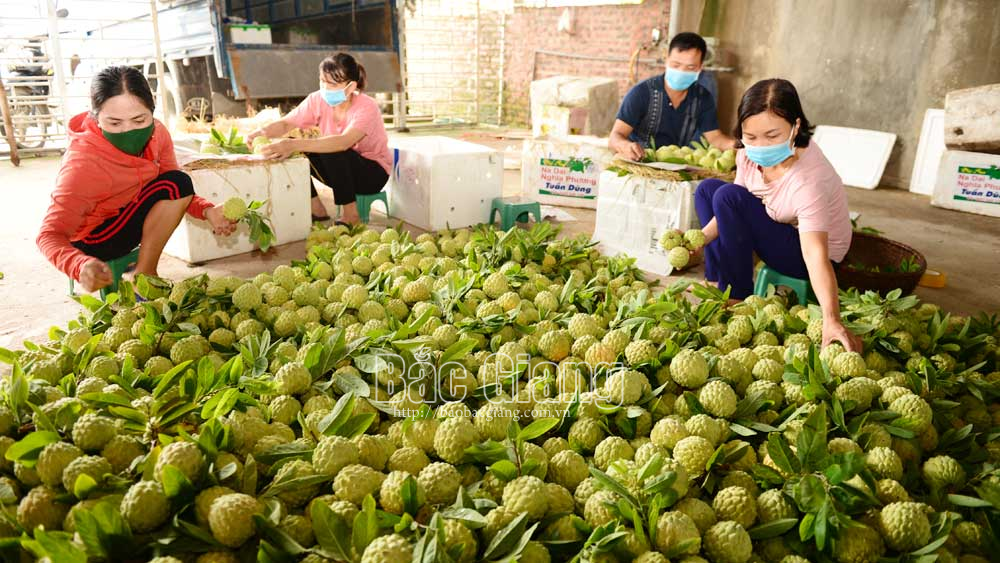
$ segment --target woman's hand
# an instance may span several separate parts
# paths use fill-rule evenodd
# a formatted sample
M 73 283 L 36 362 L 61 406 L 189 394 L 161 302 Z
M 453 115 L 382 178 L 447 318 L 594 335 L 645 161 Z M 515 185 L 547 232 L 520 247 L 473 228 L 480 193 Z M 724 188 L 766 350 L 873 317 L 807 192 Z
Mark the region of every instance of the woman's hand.
M 253 140 L 257 137 L 262 136 L 266 136 L 265 132 L 264 132 L 263 128 L 260 128 L 248 134 L 245 138 L 245 143 L 252 148 L 253 144 Z
M 271 159 L 282 160 L 289 157 L 292 153 L 296 152 L 297 148 L 294 140 L 290 139 L 283 139 L 261 146 L 261 154 L 266 158 Z
M 220 206 L 214 206 L 205 210 L 204 214 L 206 219 L 212 226 L 214 234 L 221 236 L 229 236 L 234 232 L 237 226 L 237 222 L 226 219 Z
M 840 342 L 846 351 L 861 352 L 863 347 L 861 339 L 847 329 L 839 319 L 831 318 L 825 318 L 823 321 L 822 336 L 822 348 L 834 342 Z
M 114 282 L 110 267 L 104 262 L 98 259 L 94 258 L 85 263 L 80 271 L 79 278 L 80 285 L 88 292 L 92 292 L 110 285 Z

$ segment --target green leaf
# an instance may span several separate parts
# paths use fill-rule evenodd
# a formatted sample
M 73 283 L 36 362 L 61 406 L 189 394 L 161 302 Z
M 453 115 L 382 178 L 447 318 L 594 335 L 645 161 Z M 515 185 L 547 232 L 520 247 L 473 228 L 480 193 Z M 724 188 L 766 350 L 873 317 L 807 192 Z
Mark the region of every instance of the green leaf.
M 540 437 L 556 427 L 560 421 L 558 418 L 542 418 L 535 420 L 519 432 L 518 439 L 522 441 L 530 441 Z
M 598 482 L 602 487 L 615 493 L 627 500 L 635 506 L 639 506 L 639 502 L 635 498 L 625 487 L 594 466 L 590 466 L 589 470 L 591 474 Z
M 518 468 L 513 462 L 507 459 L 503 459 L 492 464 L 489 469 L 495 476 L 503 481 L 511 481 L 518 477 Z
M 444 368 L 446 364 L 459 360 L 464 357 L 474 349 L 476 345 L 476 341 L 471 339 L 464 338 L 459 340 L 450 346 L 443 352 L 439 362 L 440 368 Z
M 418 487 L 417 482 L 411 474 L 405 478 L 401 488 L 401 495 L 403 502 L 405 512 L 415 517 L 421 505 L 418 495 Z
M 799 539 L 804 542 L 812 537 L 814 532 L 815 514 L 809 513 L 803 517 L 799 524 Z
M 193 485 L 181 470 L 175 466 L 168 464 L 161 469 L 160 477 L 165 493 L 168 498 L 173 498 L 179 496 L 183 493 L 193 491 Z
M 960 506 L 972 508 L 988 508 L 993 507 L 991 503 L 981 499 L 965 495 L 949 494 L 947 496 L 948 501 L 957 506 Z
M 817 547 L 821 550 L 825 549 L 827 538 L 827 534 L 831 505 L 828 499 L 823 501 L 823 503 L 816 517 L 814 529 L 815 538 Z
M 366 413 L 353 416 L 346 421 L 340 428 L 337 435 L 350 439 L 352 439 L 365 433 L 371 426 L 378 416 L 374 413 Z
M 256 513 L 253 517 L 254 522 L 264 538 L 275 545 L 285 554 L 298 557 L 308 551 L 286 533 L 280 529 L 264 516 Z
M 87 474 L 78 475 L 73 488 L 73 493 L 77 498 L 82 500 L 87 498 L 98 486 L 97 482 L 94 478 Z
M 753 527 L 747 531 L 752 540 L 761 540 L 780 536 L 794 528 L 799 521 L 795 518 L 779 519 Z
M 365 548 L 378 536 L 379 528 L 374 499 L 371 495 L 367 495 L 362 503 L 362 509 L 354 519 L 352 539 L 353 545 L 358 553 L 363 553 Z
M 20 463 L 28 467 L 33 467 L 42 449 L 49 444 L 60 441 L 60 436 L 57 432 L 47 431 L 37 431 L 29 434 L 26 437 L 10 446 L 5 453 L 5 458 L 10 461 Z
M 324 502 L 312 502 L 310 510 L 310 514 L 317 543 L 325 551 L 331 554 L 333 559 L 341 561 L 352 561 L 351 548 L 351 532 L 347 523 Z
M 36 529 L 34 533 L 35 539 L 52 561 L 63 563 L 87 563 L 87 557 L 85 552 L 71 542 L 71 537 L 67 534 L 56 532 L 47 532 L 43 529 Z
M 481 513 L 474 509 L 470 508 L 461 508 L 451 507 L 440 511 L 442 517 L 461 521 L 467 527 L 474 530 L 484 527 L 486 524 L 486 519 Z
M 325 483 L 331 481 L 332 477 L 325 475 L 313 475 L 309 476 L 293 478 L 281 480 L 276 480 L 262 492 L 261 497 L 274 497 L 289 491 L 294 491 L 303 488 Z
M 810 513 L 817 512 L 826 501 L 827 497 L 826 491 L 822 480 L 815 476 L 810 474 L 803 477 L 794 488 L 792 496 L 797 503 L 801 511 Z
M 354 409 L 355 399 L 353 393 L 349 393 L 342 396 L 337 402 L 332 410 L 319 422 L 318 427 L 319 431 L 325 435 L 335 435 L 340 426 L 350 417 Z
M 803 470 L 810 471 L 820 468 L 820 463 L 827 455 L 827 424 L 825 404 L 821 403 L 807 418 L 797 438 L 797 450 L 796 454 Z
M 507 553 L 519 544 L 524 535 L 527 521 L 527 513 L 521 513 L 517 517 L 501 530 L 495 536 L 481 556 L 481 560 L 486 561 L 497 558 Z
M 789 474 L 798 474 L 800 470 L 799 462 L 792 452 L 785 439 L 778 433 L 770 433 L 768 436 L 768 446 L 767 451 L 772 460 L 782 473 Z

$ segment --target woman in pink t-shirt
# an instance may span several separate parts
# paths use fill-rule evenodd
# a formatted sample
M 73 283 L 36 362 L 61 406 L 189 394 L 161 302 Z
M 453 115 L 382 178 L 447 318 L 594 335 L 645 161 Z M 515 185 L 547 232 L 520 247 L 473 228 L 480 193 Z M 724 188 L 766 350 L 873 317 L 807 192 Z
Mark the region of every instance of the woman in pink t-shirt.
M 841 323 L 837 281 L 833 266 L 842 261 L 850 245 L 852 232 L 845 189 L 839 177 L 818 146 L 810 141 L 812 128 L 805 116 L 796 89 L 785 79 L 768 79 L 756 83 L 744 94 L 739 107 L 735 136 L 738 146 L 736 179 L 732 184 L 716 179 L 703 180 L 695 192 L 695 206 L 708 244 L 705 248 L 706 278 L 731 291 L 731 298 L 743 299 L 753 292 L 753 253 L 757 254 L 769 267 L 789 276 L 808 279 L 823 311 L 823 345 L 839 340 L 848 350 L 860 351 L 860 340 Z
M 319 127 L 322 137 L 314 139 L 285 139 L 268 144 L 261 151 L 267 158 L 285 158 L 296 152 L 304 152 L 309 158 L 314 177 L 333 190 L 335 203 L 343 206 L 342 221 L 346 225 L 360 222 L 355 200 L 357 194 L 370 195 L 380 192 L 386 184 L 392 165 L 392 157 L 387 146 L 387 137 L 379 107 L 374 99 L 362 93 L 366 84 L 366 70 L 349 54 L 339 53 L 323 60 L 319 68 L 320 89 L 312 93 L 296 108 L 280 120 L 251 133 L 247 140 L 249 144 L 257 136 L 280 137 L 295 128 Z M 313 187 L 312 192 L 312 213 L 314 221 L 329 220 L 328 214 Z

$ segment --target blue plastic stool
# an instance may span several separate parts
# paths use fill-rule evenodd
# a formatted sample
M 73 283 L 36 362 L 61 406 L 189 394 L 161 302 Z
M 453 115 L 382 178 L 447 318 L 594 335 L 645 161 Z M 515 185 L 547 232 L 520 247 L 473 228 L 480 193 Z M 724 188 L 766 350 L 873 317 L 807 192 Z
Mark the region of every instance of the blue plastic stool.
M 536 222 L 542 222 L 542 217 L 540 209 L 540 204 L 536 201 L 527 200 L 520 197 L 513 197 L 503 198 L 501 197 L 492 199 L 492 204 L 489 223 L 492 225 L 499 212 L 501 223 L 501 229 L 505 231 L 513 227 L 522 216 L 526 216 L 533 214 Z
M 137 247 L 127 255 L 113 259 L 107 262 L 112 272 L 113 280 L 112 284 L 100 290 L 100 295 L 102 299 L 106 299 L 107 295 L 118 290 L 118 285 L 124 273 L 136 264 L 139 254 L 140 249 Z M 75 282 L 71 277 L 69 280 L 69 292 L 71 296 L 74 295 Z
M 808 303 L 808 298 L 811 292 L 809 280 L 796 278 L 784 275 L 764 265 L 757 274 L 755 285 L 754 294 L 763 297 L 767 295 L 768 286 L 772 285 L 776 287 L 781 286 L 789 287 L 797 296 L 800 304 L 804 306 Z

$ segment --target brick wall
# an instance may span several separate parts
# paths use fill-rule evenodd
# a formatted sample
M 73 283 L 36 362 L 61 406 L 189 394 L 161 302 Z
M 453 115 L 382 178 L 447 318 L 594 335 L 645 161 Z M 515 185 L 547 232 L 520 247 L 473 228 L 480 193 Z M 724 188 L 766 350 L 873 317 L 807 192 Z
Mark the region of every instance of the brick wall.
M 557 31 L 557 23 L 565 8 L 517 8 L 507 17 L 505 29 L 504 84 L 503 124 L 510 126 L 525 126 L 530 123 L 529 102 L 529 87 L 532 80 L 559 75 L 600 76 L 618 79 L 621 96 L 631 87 L 628 81 L 628 59 L 637 47 L 649 40 L 653 27 L 659 27 L 665 37 L 667 30 L 670 0 L 646 0 L 640 5 L 613 5 L 573 8 L 574 31 L 572 35 Z M 547 54 L 533 54 L 538 49 L 577 54 L 621 58 L 621 62 L 611 62 L 576 59 Z M 640 64 L 638 71 L 640 79 L 662 71 L 663 65 Z M 641 53 L 641 58 L 661 58 L 661 52 L 646 52 Z

